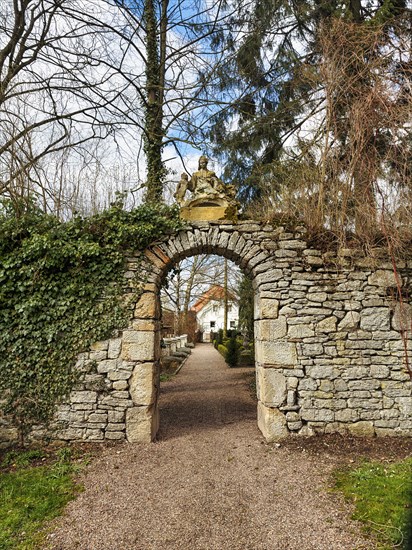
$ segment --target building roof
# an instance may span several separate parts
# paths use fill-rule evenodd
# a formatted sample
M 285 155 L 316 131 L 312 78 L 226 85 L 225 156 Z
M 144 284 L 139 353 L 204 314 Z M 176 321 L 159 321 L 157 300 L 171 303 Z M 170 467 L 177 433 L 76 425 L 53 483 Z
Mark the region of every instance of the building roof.
M 224 300 L 225 296 L 225 290 L 222 286 L 218 285 L 213 285 L 205 292 L 202 295 L 196 303 L 192 306 L 191 310 L 193 310 L 197 313 L 207 305 L 210 301 L 215 300 L 220 301 Z M 228 300 L 232 301 L 236 301 L 235 297 L 228 289 Z

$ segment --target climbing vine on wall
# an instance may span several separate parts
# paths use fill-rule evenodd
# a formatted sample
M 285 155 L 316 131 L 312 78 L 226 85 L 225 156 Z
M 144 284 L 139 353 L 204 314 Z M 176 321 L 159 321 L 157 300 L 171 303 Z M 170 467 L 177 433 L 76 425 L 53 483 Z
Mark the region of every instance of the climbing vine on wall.
M 143 205 L 130 212 L 123 210 L 120 198 L 110 209 L 90 218 L 77 217 L 64 224 L 52 216 L 43 214 L 33 207 L 23 216 L 17 217 L 9 205 L 4 204 L 0 212 L 0 382 L 1 408 L 13 417 L 22 439 L 34 424 L 45 423 L 52 417 L 56 404 L 69 393 L 76 381 L 75 359 L 78 353 L 88 348 L 92 342 L 109 337 L 115 330 L 125 326 L 127 315 L 124 300 L 120 300 L 124 286 L 124 263 L 127 250 L 143 250 L 154 240 L 177 229 L 180 225 L 176 209 L 164 206 Z

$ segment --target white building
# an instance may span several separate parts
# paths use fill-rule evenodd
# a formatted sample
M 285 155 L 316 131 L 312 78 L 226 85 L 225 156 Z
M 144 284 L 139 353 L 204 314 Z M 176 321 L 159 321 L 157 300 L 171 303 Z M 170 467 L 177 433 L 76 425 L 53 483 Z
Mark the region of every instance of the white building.
M 224 297 L 225 293 L 224 288 L 218 285 L 214 285 L 207 291 L 200 298 L 191 309 L 196 312 L 196 316 L 199 330 L 203 333 L 203 342 L 210 341 L 210 333 L 224 328 Z M 234 329 L 238 327 L 238 306 L 233 295 L 229 291 L 228 296 L 228 316 L 227 329 Z

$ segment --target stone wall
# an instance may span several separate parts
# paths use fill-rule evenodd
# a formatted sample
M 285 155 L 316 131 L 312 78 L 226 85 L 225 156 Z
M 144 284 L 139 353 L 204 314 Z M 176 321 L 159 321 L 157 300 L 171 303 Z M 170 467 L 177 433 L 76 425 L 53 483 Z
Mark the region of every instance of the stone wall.
M 115 339 L 95 344 L 90 352 L 79 357 L 77 366 L 83 374 L 82 383 L 72 392 L 70 403 L 61 407 L 57 415 L 58 438 L 69 440 L 119 440 L 127 438 L 130 442 L 149 442 L 155 437 L 158 427 L 157 401 L 159 385 L 160 337 L 160 312 L 159 291 L 164 278 L 173 265 L 183 258 L 202 253 L 220 254 L 234 261 L 252 276 L 255 292 L 255 337 L 258 398 L 258 425 L 267 440 L 274 440 L 292 433 L 304 435 L 337 432 L 364 435 L 412 435 L 412 386 L 405 364 L 405 348 L 411 352 L 411 306 L 397 302 L 399 286 L 407 293 L 412 281 L 412 262 L 398 262 L 398 278 L 394 274 L 392 264 L 383 258 L 366 258 L 351 250 L 342 250 L 336 255 L 307 247 L 302 227 L 292 233 L 269 225 L 246 221 L 235 224 L 212 222 L 192 223 L 188 228 L 148 249 L 144 255 L 128 257 L 126 296 L 133 298 L 138 291 L 139 299 L 133 302 L 131 325 Z

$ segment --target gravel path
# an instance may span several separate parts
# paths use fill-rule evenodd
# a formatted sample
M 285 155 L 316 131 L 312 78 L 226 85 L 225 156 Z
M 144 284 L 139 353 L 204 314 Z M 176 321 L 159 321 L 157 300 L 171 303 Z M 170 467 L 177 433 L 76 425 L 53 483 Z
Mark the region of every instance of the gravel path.
M 103 449 L 100 456 L 88 466 L 82 480 L 86 489 L 77 499 L 68 505 L 65 516 L 54 523 L 47 547 L 55 549 L 116 550 L 357 550 L 376 547 L 373 543 L 363 538 L 357 525 L 349 520 L 350 510 L 338 496 L 327 491 L 327 478 L 339 459 L 326 453 L 314 456 L 303 448 L 293 451 L 282 445 L 278 447 L 265 444 L 256 425 L 256 404 L 250 396 L 246 379 L 249 369 L 228 369 L 221 357 L 211 345 L 198 345 L 177 377 L 163 384 L 161 399 L 161 429 L 158 443 L 146 445 L 123 445 Z

